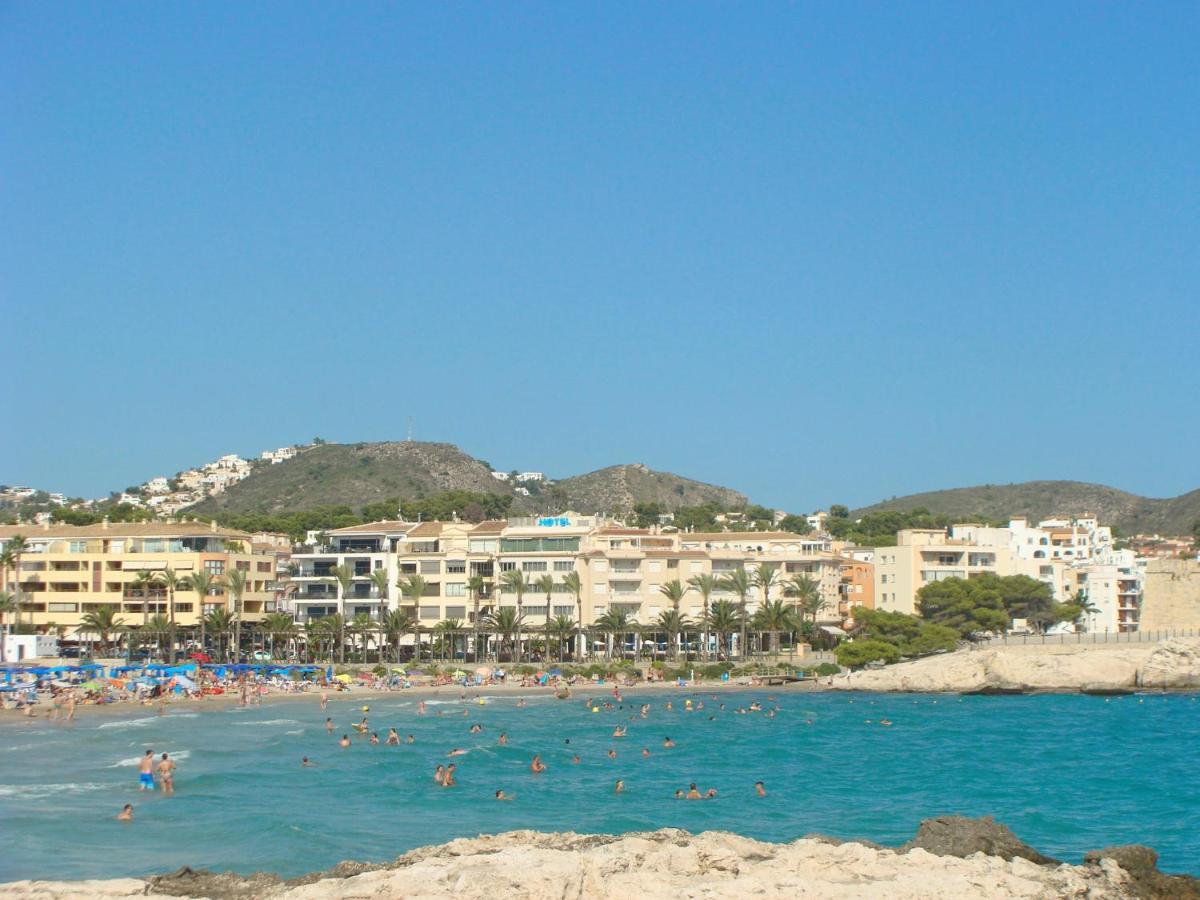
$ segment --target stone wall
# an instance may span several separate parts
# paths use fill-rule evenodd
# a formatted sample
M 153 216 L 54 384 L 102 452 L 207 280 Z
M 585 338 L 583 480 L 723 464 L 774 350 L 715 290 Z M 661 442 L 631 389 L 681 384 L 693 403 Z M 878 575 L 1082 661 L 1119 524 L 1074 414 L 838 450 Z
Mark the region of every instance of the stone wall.
M 1143 586 L 1143 602 L 1140 617 L 1141 630 L 1188 628 L 1200 629 L 1200 562 L 1181 559 L 1162 559 L 1149 562 Z

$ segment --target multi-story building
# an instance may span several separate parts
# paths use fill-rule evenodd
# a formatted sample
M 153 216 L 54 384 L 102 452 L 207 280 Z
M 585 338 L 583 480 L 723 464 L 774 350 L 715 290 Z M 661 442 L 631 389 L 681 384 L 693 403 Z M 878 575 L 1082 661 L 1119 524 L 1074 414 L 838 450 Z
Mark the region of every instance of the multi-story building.
M 425 629 L 447 619 L 471 624 L 475 613 L 469 577 L 482 576 L 485 586 L 479 597 L 481 616 L 498 606 L 516 606 L 516 593 L 499 587 L 506 572 L 522 572 L 529 584 L 548 574 L 554 579 L 549 598 L 539 588 L 531 587 L 522 596 L 522 610 L 531 625 L 562 614 L 589 625 L 609 610 L 622 610 L 640 623 L 649 623 L 671 605 L 660 588 L 675 579 L 686 585 L 695 575 L 723 576 L 737 569 L 755 570 L 764 565 L 779 569 L 773 600 L 784 596 L 786 580 L 801 575 L 812 578 L 826 602 L 817 622 L 838 623 L 842 560 L 826 540 L 781 532 L 665 533 L 659 529 L 630 529 L 589 516 L 568 514 L 469 524 L 457 522 L 379 522 L 332 531 L 326 546 L 292 556 L 295 590 L 289 597 L 297 618 L 306 621 L 335 613 L 376 615 L 399 605 L 414 606 Z M 401 595 L 396 583 L 420 575 L 424 590 L 416 602 Z M 702 596 L 690 590 L 681 604 L 681 612 L 694 619 L 702 614 Z M 563 581 L 572 571 L 581 579 L 578 598 Z M 747 596 L 747 609 L 752 613 L 763 600 L 755 587 Z M 388 589 L 382 593 L 371 573 L 385 571 Z M 709 599 L 737 599 L 721 587 Z M 335 569 L 341 565 L 349 583 L 342 587 Z
M 852 619 L 852 609 L 860 606 L 869 609 L 875 609 L 875 568 L 874 564 L 875 552 L 873 548 L 846 548 L 841 553 L 840 573 L 839 614 L 843 620 Z
M 241 602 L 242 621 L 254 622 L 274 610 L 277 596 L 276 555 L 258 552 L 251 546 L 251 535 L 199 522 L 104 523 L 91 525 L 0 526 L 0 548 L 18 534 L 27 540 L 18 571 L 0 572 L 0 581 L 12 592 L 20 581 L 22 621 L 43 630 L 53 627 L 78 628 L 84 615 L 105 605 L 115 608 L 128 625 L 137 625 L 144 615 L 169 614 L 167 592 L 161 585 L 151 589 L 148 598 L 134 582 L 144 573 L 161 573 L 170 568 L 183 580 L 195 572 L 208 572 L 217 584 L 210 596 L 199 599 L 187 585 L 175 590 L 176 624 L 186 627 L 197 623 L 199 614 L 232 606 L 221 584 L 223 574 L 237 568 L 246 574 L 247 587 Z

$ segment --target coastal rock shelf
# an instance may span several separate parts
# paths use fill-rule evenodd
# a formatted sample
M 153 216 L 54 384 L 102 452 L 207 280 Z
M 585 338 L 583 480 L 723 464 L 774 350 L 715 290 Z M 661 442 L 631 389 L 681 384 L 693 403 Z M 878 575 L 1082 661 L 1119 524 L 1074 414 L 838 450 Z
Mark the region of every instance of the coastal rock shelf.
M 1155 644 L 1083 645 L 1042 645 L 989 647 L 955 652 L 833 678 L 830 687 L 840 690 L 898 692 L 1015 693 L 1045 691 L 1123 692 L 1141 689 L 1200 690 L 1200 639 L 1174 639 Z
M 519 831 L 415 849 L 388 865 L 344 864 L 335 870 L 285 882 L 271 875 L 239 876 L 185 870 L 158 878 L 70 882 L 18 882 L 0 886 L 2 896 L 44 900 L 191 897 L 236 900 L 267 897 L 282 900 L 387 897 L 495 900 L 514 896 L 528 900 L 643 897 L 766 898 L 923 898 L 1086 897 L 1091 898 L 1200 897 L 1193 879 L 1159 874 L 1154 852 L 1145 847 L 1125 847 L 1089 854 L 1089 863 L 1077 867 L 1050 860 L 1020 842 L 1008 829 L 991 821 L 950 817 L 924 821 L 914 841 L 896 850 L 814 836 L 779 845 L 721 832 L 689 833 L 672 829 L 616 836 Z

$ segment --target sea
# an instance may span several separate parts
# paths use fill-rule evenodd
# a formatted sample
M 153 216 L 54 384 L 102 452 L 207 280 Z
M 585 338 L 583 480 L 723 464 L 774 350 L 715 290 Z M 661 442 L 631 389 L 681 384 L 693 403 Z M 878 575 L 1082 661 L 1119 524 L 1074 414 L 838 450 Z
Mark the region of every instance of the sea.
M 615 834 L 670 827 L 696 832 L 715 829 L 781 842 L 816 833 L 897 845 L 912 837 L 921 819 L 945 814 L 992 815 L 1041 852 L 1075 863 L 1090 849 L 1139 842 L 1156 848 L 1164 871 L 1200 873 L 1200 707 L 1195 694 L 1003 696 L 695 692 L 682 688 L 658 694 L 637 693 L 598 711 L 581 695 L 566 701 L 532 694 L 521 707 L 516 696 L 429 699 L 422 717 L 414 694 L 332 699 L 324 712 L 313 695 L 246 708 L 196 709 L 177 705 L 160 717 L 143 708 L 79 718 L 74 724 L 21 720 L 0 722 L 0 881 L 138 876 L 190 867 L 296 876 L 347 860 L 387 861 L 414 847 L 513 829 Z M 138 792 L 137 763 L 146 749 L 169 753 L 178 763 L 175 796 Z M 382 742 L 390 725 L 415 743 L 373 746 L 351 729 L 365 705 Z M 432 779 L 436 765 L 457 762 L 457 786 L 443 789 Z M 717 797 L 696 802 L 674 798 L 693 784 Z M 135 806 L 133 823 L 114 820 L 125 802 Z M 528 770 L 535 753 L 548 769 L 538 776 Z M 616 725 L 628 726 L 627 737 L 612 737 Z M 739 713 L 757 700 L 765 711 Z M 337 746 L 342 733 L 351 736 L 351 748 Z M 754 782 L 763 781 L 767 796 L 756 795 Z M 497 803 L 497 789 L 516 798 Z

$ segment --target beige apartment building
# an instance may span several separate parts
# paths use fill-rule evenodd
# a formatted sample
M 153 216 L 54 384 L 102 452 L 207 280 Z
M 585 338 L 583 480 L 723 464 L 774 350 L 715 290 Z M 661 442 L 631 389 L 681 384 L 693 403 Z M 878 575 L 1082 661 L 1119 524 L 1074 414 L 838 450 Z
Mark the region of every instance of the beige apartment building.
M 904 529 L 897 533 L 897 546 L 877 548 L 874 560 L 876 609 L 916 615 L 916 594 L 926 584 L 951 578 L 965 579 L 987 572 L 999 575 L 1012 574 L 1012 554 L 1008 547 L 991 545 L 981 546 L 970 540 L 952 538 L 944 529 Z
M 489 585 L 480 598 L 481 615 L 499 606 L 516 606 L 516 594 L 496 588 L 504 573 L 519 570 L 531 582 L 548 573 L 554 579 L 549 615 L 568 615 L 588 626 L 610 609 L 624 610 L 640 623 L 648 623 L 671 605 L 659 589 L 675 578 L 684 584 L 703 573 L 720 577 L 742 567 L 752 573 L 763 564 L 779 569 L 779 583 L 771 599 L 784 597 L 783 581 L 802 574 L 815 580 L 826 603 L 818 622 L 839 623 L 838 603 L 843 559 L 834 553 L 828 540 L 780 532 L 665 533 L 657 529 L 628 528 L 590 516 L 572 515 L 520 518 L 472 525 L 458 522 L 409 523 L 384 521 L 329 532 L 327 546 L 292 556 L 295 589 L 289 593 L 289 604 L 299 621 L 307 621 L 337 612 L 377 616 L 380 610 L 404 604 L 396 580 L 419 574 L 426 583 L 418 614 L 426 628 L 449 618 L 471 623 L 474 605 L 468 586 L 469 576 L 481 575 Z M 532 625 L 547 615 L 547 595 L 532 587 L 523 597 L 522 609 Z M 681 612 L 694 619 L 702 613 L 702 597 L 690 590 L 681 602 Z M 335 566 L 345 566 L 354 574 L 349 590 L 343 590 L 330 574 Z M 578 600 L 562 581 L 572 571 L 579 575 L 582 589 Z M 387 571 L 388 591 L 382 595 L 370 573 Z M 756 588 L 746 598 L 752 613 L 763 599 Z M 738 599 L 720 589 L 710 599 Z
M 21 622 L 43 630 L 62 627 L 70 638 L 85 614 L 106 605 L 113 607 L 128 626 L 140 624 L 144 615 L 168 614 L 168 593 L 160 586 L 153 588 L 147 598 L 135 583 L 142 573 L 162 573 L 170 567 L 182 581 L 195 572 L 208 572 L 219 585 L 225 573 L 238 568 L 246 574 L 247 588 L 242 597 L 242 620 L 253 622 L 274 611 L 276 598 L 276 555 L 253 551 L 250 534 L 198 522 L 104 523 L 86 526 L 48 525 L 0 526 L 0 549 L 18 534 L 26 539 L 26 549 L 20 560 L 19 572 L 5 570 L 0 576 L 6 590 L 15 591 L 19 576 L 21 600 Z M 199 615 L 220 608 L 232 609 L 230 599 L 219 586 L 201 603 L 194 591 L 182 584 L 175 592 L 176 624 L 186 627 L 197 624 Z

